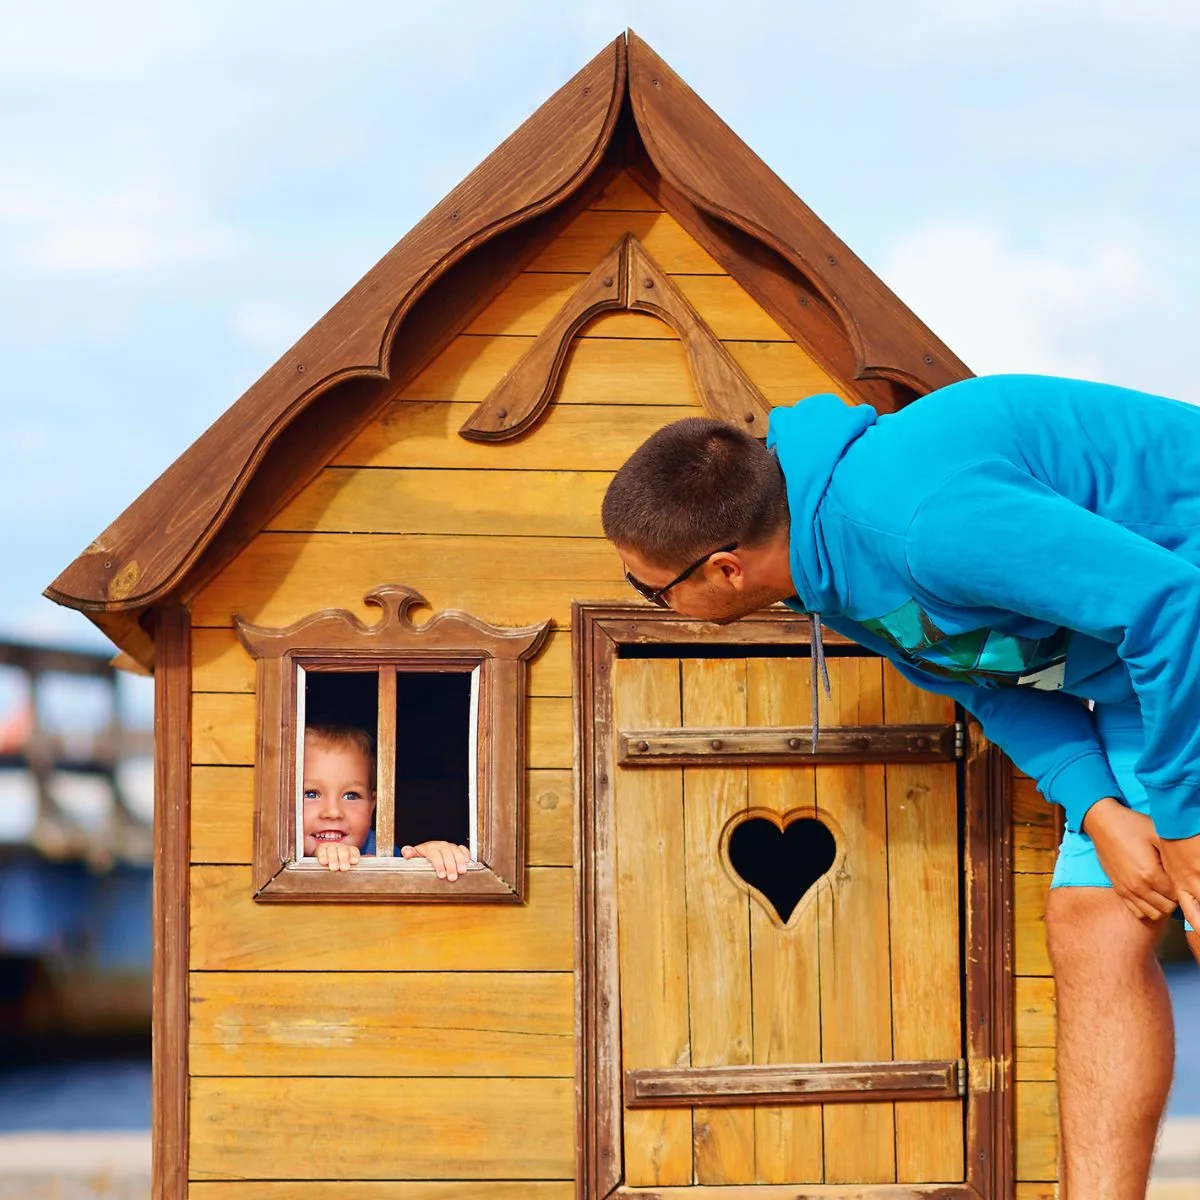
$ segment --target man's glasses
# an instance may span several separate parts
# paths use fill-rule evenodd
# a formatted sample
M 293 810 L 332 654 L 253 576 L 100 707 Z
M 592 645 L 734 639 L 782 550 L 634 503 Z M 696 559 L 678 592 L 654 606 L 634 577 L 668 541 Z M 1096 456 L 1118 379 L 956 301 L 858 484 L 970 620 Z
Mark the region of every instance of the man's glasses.
M 685 580 L 717 554 L 736 550 L 739 546 L 736 542 L 721 547 L 706 554 L 694 562 L 667 584 L 659 588 L 653 588 L 638 579 L 626 568 L 625 579 L 641 596 L 654 605 L 665 608 L 669 606 L 664 596 L 669 590 Z

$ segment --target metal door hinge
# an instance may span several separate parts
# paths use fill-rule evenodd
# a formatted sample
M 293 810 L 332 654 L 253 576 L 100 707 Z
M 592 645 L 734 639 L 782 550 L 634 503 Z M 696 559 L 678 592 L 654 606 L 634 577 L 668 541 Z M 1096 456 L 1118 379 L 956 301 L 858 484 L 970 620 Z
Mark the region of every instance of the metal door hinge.
M 962 722 L 955 722 L 954 727 L 954 754 L 955 758 L 963 758 L 966 752 L 966 745 L 967 737 L 965 724 Z

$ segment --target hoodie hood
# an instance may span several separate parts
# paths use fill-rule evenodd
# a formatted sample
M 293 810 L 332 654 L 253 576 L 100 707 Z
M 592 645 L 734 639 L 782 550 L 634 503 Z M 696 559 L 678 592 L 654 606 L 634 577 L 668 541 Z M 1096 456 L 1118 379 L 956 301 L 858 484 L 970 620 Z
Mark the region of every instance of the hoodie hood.
M 849 446 L 877 421 L 877 412 L 868 405 L 848 405 L 835 394 L 818 394 L 789 407 L 774 408 L 770 414 L 767 447 L 774 450 L 785 476 L 790 518 L 790 569 L 801 607 L 810 612 L 839 611 L 841 590 L 824 538 L 819 511 L 833 473 Z

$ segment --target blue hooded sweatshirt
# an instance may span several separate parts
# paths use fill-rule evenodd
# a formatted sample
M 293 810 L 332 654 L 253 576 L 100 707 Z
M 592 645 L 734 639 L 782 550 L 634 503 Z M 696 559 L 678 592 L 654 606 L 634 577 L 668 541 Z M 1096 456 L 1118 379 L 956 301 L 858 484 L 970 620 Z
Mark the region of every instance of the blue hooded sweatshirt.
M 956 383 L 887 416 L 824 394 L 772 412 L 769 437 L 785 475 L 791 519 L 791 569 L 799 610 L 818 613 L 830 627 L 890 659 L 911 682 L 959 701 L 1049 799 L 1066 809 L 1068 829 L 1078 830 L 1089 807 L 1104 796 L 1122 796 L 1101 749 L 1086 700 L 1140 705 L 1146 745 L 1136 766 L 1160 837 L 1183 838 L 1200 834 L 1200 407 L 1100 384 L 1033 376 L 993 376 Z

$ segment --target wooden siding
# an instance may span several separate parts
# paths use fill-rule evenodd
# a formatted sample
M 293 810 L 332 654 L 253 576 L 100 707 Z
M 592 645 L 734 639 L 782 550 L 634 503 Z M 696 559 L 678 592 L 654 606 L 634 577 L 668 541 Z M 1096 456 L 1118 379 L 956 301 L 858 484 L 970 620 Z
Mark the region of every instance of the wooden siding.
M 1058 840 L 1055 809 L 1042 798 L 1029 778 L 1015 771 L 1013 785 L 1013 849 L 1015 926 L 1014 1083 L 1016 1126 L 1016 1178 L 1026 1183 L 1049 1183 L 1057 1179 L 1058 1119 L 1055 1081 L 1055 994 L 1046 944 L 1044 916 Z
M 193 598 L 190 952 L 191 1179 L 192 1200 L 276 1200 L 330 1195 L 339 1200 L 441 1200 L 468 1190 L 482 1200 L 564 1200 L 573 1195 L 573 793 L 569 621 L 573 599 L 629 599 L 619 561 L 602 538 L 596 509 L 611 474 L 648 435 L 668 421 L 700 413 L 681 344 L 666 326 L 645 315 L 619 312 L 596 320 L 574 344 L 557 398 L 531 433 L 500 445 L 466 441 L 456 432 L 588 271 L 625 231 L 639 236 L 771 403 L 788 403 L 816 391 L 845 391 L 642 189 L 623 174 L 285 507 L 235 560 Z M 280 626 L 324 607 L 344 607 L 373 623 L 362 595 L 383 581 L 416 586 L 435 610 L 458 608 L 500 625 L 553 620 L 556 630 L 529 673 L 528 902 L 520 907 L 408 905 L 259 905 L 252 901 L 249 868 L 253 824 L 254 666 L 232 633 L 233 616 Z M 807 1111 L 784 1107 L 703 1115 L 695 1144 L 691 1111 L 629 1113 L 657 1160 L 634 1165 L 643 1178 L 664 1184 L 735 1177 L 748 1153 L 763 1183 L 800 1178 L 863 1178 L 862 1147 L 894 1127 L 895 1159 L 868 1166 L 874 1179 L 962 1177 L 943 1132 L 962 1116 L 957 1101 Z M 1054 1151 L 1047 1092 L 1047 975 L 1042 918 L 1053 827 L 1028 803 L 1019 816 L 1017 1086 L 1020 1179 L 1052 1180 Z M 940 950 L 919 976 L 916 928 L 890 925 L 886 895 L 878 913 L 862 913 L 874 989 L 934 995 L 951 963 Z M 872 1010 L 880 1051 L 925 1056 L 957 1033 L 949 1012 L 927 1025 Z M 890 904 L 918 905 L 929 921 L 956 920 L 931 863 Z M 771 1061 L 795 1060 L 808 1034 L 775 1019 L 742 1033 Z M 838 719 L 880 720 L 889 698 L 867 679 L 841 682 Z M 892 800 L 915 785 L 899 768 L 863 768 L 877 780 L 878 819 L 899 822 L 921 819 Z M 825 1037 L 857 1048 L 873 1045 L 872 1032 L 831 1011 Z M 350 1148 L 321 1137 L 327 1108 L 357 1134 Z M 763 981 L 790 968 L 759 951 L 750 965 Z M 675 1037 L 669 1023 L 656 1034 L 641 1012 L 638 1035 Z M 664 786 L 683 795 L 683 772 L 664 772 Z M 810 923 L 831 918 L 813 903 Z
M 775 403 L 840 386 L 783 332 L 690 236 L 628 177 L 621 176 L 293 499 L 228 567 L 194 597 L 190 937 L 191 1194 L 197 1200 L 329 1193 L 350 1200 L 461 1194 L 461 1185 L 398 1181 L 471 1179 L 470 1192 L 489 1200 L 566 1200 L 573 1171 L 573 765 L 569 620 L 574 598 L 628 598 L 619 562 L 602 537 L 597 509 L 611 474 L 646 437 L 670 420 L 700 412 L 681 345 L 668 327 L 645 315 L 621 313 L 595 321 L 575 344 L 556 400 L 530 435 L 497 446 L 466 441 L 456 432 L 575 286 L 624 232 L 634 232 L 690 299 L 765 395 Z M 374 622 L 361 597 L 383 581 L 416 586 L 436 610 L 459 608 L 501 625 L 553 620 L 557 628 L 529 673 L 528 902 L 520 907 L 408 905 L 259 905 L 252 900 L 249 872 L 253 832 L 255 665 L 233 634 L 232 616 L 280 626 L 321 608 L 342 607 Z M 320 1136 L 330 1105 L 355 1133 L 352 1146 Z M 691 1169 L 691 1118 L 684 1113 L 687 1171 Z

